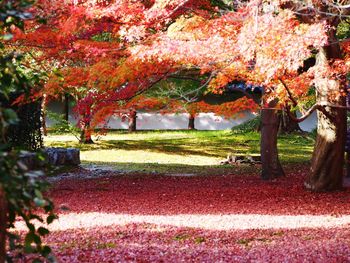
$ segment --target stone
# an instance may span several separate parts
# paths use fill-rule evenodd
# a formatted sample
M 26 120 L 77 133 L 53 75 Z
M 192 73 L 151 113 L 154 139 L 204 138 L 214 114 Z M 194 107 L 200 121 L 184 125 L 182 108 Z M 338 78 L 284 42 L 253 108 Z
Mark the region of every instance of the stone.
M 80 150 L 75 148 L 57 148 L 51 147 L 49 148 L 45 148 L 43 152 L 46 158 L 44 161 L 38 158 L 36 153 L 32 152 L 22 152 L 19 157 L 19 161 L 26 166 L 27 170 L 32 170 L 39 169 L 43 167 L 48 164 L 55 166 L 72 165 L 80 165 Z
M 80 150 L 75 148 L 68 148 L 67 151 L 67 162 L 71 165 L 79 165 L 80 163 Z
M 250 164 L 252 165 L 261 163 L 261 156 L 255 155 L 254 156 L 250 155 L 237 155 L 230 153 L 229 155 L 228 153 L 227 159 L 220 162 L 220 164 L 224 165 L 227 164 Z
M 50 164 L 53 165 L 59 166 L 60 165 L 79 165 L 80 163 L 80 150 L 75 148 L 47 148 L 46 147 L 45 152 L 48 158 Z

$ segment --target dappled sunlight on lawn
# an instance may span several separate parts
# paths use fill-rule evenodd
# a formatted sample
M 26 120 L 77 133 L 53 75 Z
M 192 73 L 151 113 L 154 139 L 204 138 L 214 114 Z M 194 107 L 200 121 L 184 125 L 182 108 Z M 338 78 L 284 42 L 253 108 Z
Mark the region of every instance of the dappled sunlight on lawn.
M 157 132 L 151 131 L 140 131 L 142 132 L 128 133 L 126 132 L 117 134 L 116 132 L 108 133 L 104 136 L 101 136 L 100 139 L 101 141 L 116 140 L 157 140 L 168 139 L 166 140 L 173 139 L 179 139 L 196 138 L 196 132 L 183 131 L 161 131 Z M 206 133 L 215 135 L 215 132 L 204 132 Z M 223 132 L 221 131 L 222 135 L 228 132 Z
M 44 141 L 46 144 L 56 142 L 72 142 L 77 143 L 79 139 L 74 136 L 69 134 L 65 134 L 63 135 L 49 135 L 44 137 Z
M 99 162 L 124 163 L 148 163 L 171 164 L 196 165 L 218 165 L 220 160 L 223 158 L 218 158 L 203 156 L 196 155 L 176 154 L 171 154 L 163 153 L 141 150 L 134 150 L 130 151 L 126 150 L 114 150 L 109 150 L 87 151 L 81 151 L 81 160 L 87 162 Z
M 67 135 L 52 135 L 45 137 L 45 145 L 56 147 L 75 147 L 80 149 L 82 154 L 82 161 L 90 163 L 95 162 L 114 163 L 157 164 L 199 165 L 197 166 L 210 165 L 216 165 L 229 154 L 259 154 L 259 145 L 260 135 L 255 132 L 236 134 L 226 131 L 139 131 L 135 133 L 128 133 L 124 131 L 112 131 L 105 136 L 101 136 L 98 141 L 94 136 L 95 144 L 79 144 L 78 140 L 73 136 Z M 312 151 L 313 139 L 305 135 L 294 134 L 286 136 L 281 136 L 278 143 L 279 151 L 282 162 L 294 163 L 297 162 L 304 162 L 310 160 Z M 146 167 L 131 167 L 126 170 L 144 170 Z

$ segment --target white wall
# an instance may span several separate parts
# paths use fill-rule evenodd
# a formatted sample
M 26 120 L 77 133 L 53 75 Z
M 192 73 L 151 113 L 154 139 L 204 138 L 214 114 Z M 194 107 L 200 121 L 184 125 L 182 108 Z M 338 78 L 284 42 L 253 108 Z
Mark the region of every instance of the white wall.
M 308 118 L 299 124 L 301 129 L 304 131 L 310 132 L 314 129 L 317 128 L 317 114 L 315 110 Z M 302 114 L 297 112 L 297 116 L 300 117 L 301 115 Z
M 187 129 L 188 125 L 189 114 L 170 114 L 148 113 L 137 113 L 137 130 L 156 130 Z M 235 119 L 227 120 L 223 118 L 212 113 L 200 113 L 195 119 L 195 128 L 199 130 L 221 130 L 230 129 L 234 126 L 254 117 L 254 115 L 250 113 L 243 114 L 240 119 Z M 118 118 L 113 118 L 113 121 L 110 123 L 112 128 L 116 129 L 120 129 L 127 128 L 127 123 L 121 123 Z
M 147 113 L 137 113 L 137 130 L 166 130 L 187 129 L 188 123 L 188 114 L 169 114 Z M 199 130 L 221 130 L 230 129 L 234 126 L 238 125 L 245 121 L 255 117 L 254 115 L 247 111 L 236 118 L 227 120 L 222 117 L 217 116 L 213 113 L 200 113 L 195 119 L 195 128 Z M 108 123 L 108 127 L 111 129 L 128 129 L 128 122 L 126 121 L 122 122 L 120 118 L 116 117 L 111 117 Z M 315 113 L 299 125 L 305 131 L 310 131 L 316 128 L 317 118 Z M 48 109 L 57 113 L 63 113 L 63 107 L 62 102 L 49 102 Z M 76 120 L 70 109 L 70 121 L 74 123 Z M 53 124 L 48 118 L 47 123 L 48 127 Z
M 146 113 L 137 113 L 137 130 L 166 130 L 187 129 L 188 123 L 188 114 L 168 114 Z M 199 130 L 222 130 L 229 129 L 255 117 L 252 113 L 247 112 L 242 114 L 238 117 L 234 119 L 226 119 L 220 116 L 217 116 L 213 113 L 200 113 L 195 119 L 195 128 Z M 301 129 L 309 132 L 316 128 L 317 120 L 317 116 L 315 112 L 308 118 L 304 121 L 300 123 Z M 112 129 L 128 129 L 128 121 L 123 122 L 117 117 L 112 117 L 108 123 L 108 127 Z

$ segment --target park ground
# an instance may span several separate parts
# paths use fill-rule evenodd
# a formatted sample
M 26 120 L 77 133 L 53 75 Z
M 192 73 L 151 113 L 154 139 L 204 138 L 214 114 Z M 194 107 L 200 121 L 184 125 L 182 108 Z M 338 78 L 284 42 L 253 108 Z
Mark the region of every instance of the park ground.
M 52 246 L 59 262 L 350 262 L 350 188 L 335 193 L 310 193 L 303 188 L 303 180 L 307 174 L 314 141 L 312 135 L 302 134 L 279 136 L 280 155 L 286 171 L 286 177 L 272 182 L 259 180 L 260 166 L 236 165 L 218 165 L 230 153 L 255 155 L 259 153 L 259 133 L 235 134 L 229 131 L 169 131 L 163 132 L 138 132 L 131 134 L 123 132 L 113 132 L 99 139 L 92 145 L 81 145 L 70 135 L 50 135 L 44 140 L 47 146 L 79 147 L 81 151 L 82 166 L 73 170 L 61 169 L 49 177 L 52 187 L 49 193 L 54 200 L 59 218 L 50 228 L 52 232 L 44 241 Z

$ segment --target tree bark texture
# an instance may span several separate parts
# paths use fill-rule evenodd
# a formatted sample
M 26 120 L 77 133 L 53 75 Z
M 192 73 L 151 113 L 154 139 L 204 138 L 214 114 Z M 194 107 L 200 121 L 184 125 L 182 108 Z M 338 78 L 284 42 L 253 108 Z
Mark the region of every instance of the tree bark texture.
M 191 114 L 190 113 L 188 125 L 188 130 L 195 130 L 195 115 Z
M 269 180 L 277 178 L 285 175 L 282 166 L 279 161 L 277 145 L 277 139 L 280 120 L 280 114 L 279 110 L 266 108 L 261 110 L 261 135 L 260 148 L 261 152 L 262 172 L 261 176 L 263 180 Z M 277 105 L 276 101 L 271 101 L 268 105 L 269 108 L 273 108 Z
M 0 263 L 1 263 L 5 262 L 6 256 L 6 235 L 7 217 L 7 204 L 5 196 L 5 194 L 2 188 L 0 186 Z
M 337 190 L 342 188 L 344 157 L 345 133 L 345 111 L 341 109 L 328 109 L 327 112 L 335 119 L 331 119 L 321 112 L 318 112 L 318 119 L 317 136 L 313 154 L 310 174 L 305 182 L 305 186 L 311 190 L 316 191 L 328 191 Z
M 136 131 L 137 119 L 137 112 L 134 110 L 132 110 L 129 114 L 129 120 L 128 131 L 130 132 L 134 132 Z
M 317 136 L 313 154 L 310 173 L 305 182 L 305 186 L 312 191 L 330 191 L 337 190 L 342 188 L 344 160 L 344 154 L 346 139 L 346 113 L 345 109 L 333 107 L 325 107 L 325 112 L 319 111 L 317 113 L 318 122 L 317 131 Z M 316 97 L 317 103 L 329 103 L 342 106 L 346 105 L 346 97 L 335 94 L 331 93 L 335 91 L 339 92 L 346 87 L 339 79 L 333 79 L 327 76 L 316 76 Z M 329 47 L 322 49 L 317 56 L 316 61 L 316 65 L 327 66 L 330 59 L 341 57 L 340 49 L 333 45 Z

